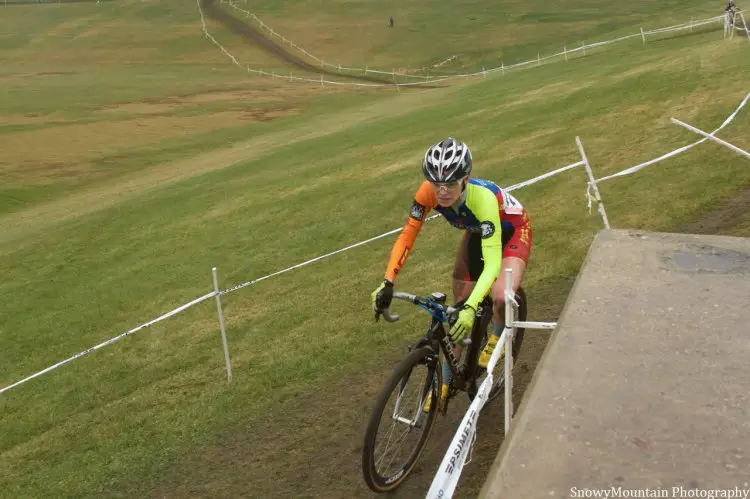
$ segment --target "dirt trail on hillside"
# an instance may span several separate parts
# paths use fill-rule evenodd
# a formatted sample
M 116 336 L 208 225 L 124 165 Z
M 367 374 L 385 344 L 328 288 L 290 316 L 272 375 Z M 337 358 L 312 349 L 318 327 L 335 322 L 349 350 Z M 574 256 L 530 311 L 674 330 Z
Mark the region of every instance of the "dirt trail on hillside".
M 343 74 L 313 65 L 290 53 L 251 25 L 225 11 L 212 0 L 201 0 L 202 7 L 207 15 L 251 43 L 263 49 L 270 54 L 279 59 L 299 68 L 315 73 L 328 75 L 351 80 L 395 86 L 395 83 L 390 78 L 386 79 L 375 76 L 355 75 Z M 435 88 L 436 85 L 429 84 L 410 85 L 411 88 Z
M 736 195 L 719 204 L 717 208 L 703 214 L 695 220 L 685 223 L 680 227 L 679 232 L 699 234 L 711 234 L 726 235 L 735 227 L 739 218 L 750 211 L 750 185 Z
M 365 484 L 361 469 L 362 448 L 365 428 L 375 401 L 394 364 L 404 358 L 407 343 L 394 343 L 370 356 L 360 359 L 355 370 L 345 370 L 321 383 L 318 390 L 293 394 L 286 397 L 283 409 L 261 416 L 250 416 L 221 431 L 209 442 L 183 454 L 160 470 L 155 479 L 133 481 L 108 491 L 112 497 L 147 497 L 156 499 L 249 497 L 268 499 L 306 498 L 347 499 L 408 499 L 424 497 L 469 404 L 468 398 L 461 393 L 452 401 L 447 416 L 439 416 L 426 447 L 414 471 L 399 489 L 390 494 L 380 495 L 371 492 Z M 504 438 L 503 421 L 504 409 L 501 399 L 486 405 L 478 422 L 478 437 L 473 447 L 471 461 L 464 470 L 454 499 L 477 497 Z M 534 319 L 547 320 L 558 317 L 576 278 L 572 277 L 538 284 L 528 291 Z M 514 383 L 514 404 L 518 407 L 550 336 L 550 332 L 538 331 L 533 334 L 527 333 L 519 358 Z

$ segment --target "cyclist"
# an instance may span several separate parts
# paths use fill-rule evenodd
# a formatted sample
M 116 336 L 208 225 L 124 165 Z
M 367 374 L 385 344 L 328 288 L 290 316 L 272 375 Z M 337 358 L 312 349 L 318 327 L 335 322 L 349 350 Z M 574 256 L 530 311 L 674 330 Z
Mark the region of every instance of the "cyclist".
M 736 12 L 739 10 L 735 4 L 734 0 L 729 0 L 724 10 L 725 14 L 725 32 L 728 27 L 731 31 L 734 27 Z
M 514 293 L 520 286 L 528 260 L 532 243 L 532 230 L 529 217 L 522 205 L 506 191 L 489 181 L 471 177 L 472 155 L 465 143 L 450 137 L 428 148 L 424 157 L 422 168 L 425 179 L 417 190 L 407 221 L 391 251 L 384 280 L 371 296 L 376 321 L 382 311 L 390 306 L 395 278 L 404 265 L 428 212 L 434 208 L 453 226 L 465 231 L 458 247 L 453 274 L 453 292 L 456 303 L 464 302 L 456 320 L 448 333 L 452 341 L 456 344 L 471 331 L 479 303 L 491 292 L 493 299 L 492 333 L 479 358 L 479 367 L 486 367 L 504 327 L 505 279 L 498 279 L 502 269 L 512 268 Z M 441 401 L 446 397 L 451 376 L 448 364 L 444 361 Z

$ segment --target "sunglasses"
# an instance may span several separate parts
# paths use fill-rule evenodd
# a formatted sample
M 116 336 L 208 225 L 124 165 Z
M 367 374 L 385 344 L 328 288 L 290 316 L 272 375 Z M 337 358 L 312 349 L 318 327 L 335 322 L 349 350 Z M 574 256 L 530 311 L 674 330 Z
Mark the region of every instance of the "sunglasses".
M 461 179 L 456 181 L 446 182 L 430 182 L 430 184 L 434 190 L 439 191 L 443 189 L 448 190 L 446 191 L 457 190 L 461 185 Z

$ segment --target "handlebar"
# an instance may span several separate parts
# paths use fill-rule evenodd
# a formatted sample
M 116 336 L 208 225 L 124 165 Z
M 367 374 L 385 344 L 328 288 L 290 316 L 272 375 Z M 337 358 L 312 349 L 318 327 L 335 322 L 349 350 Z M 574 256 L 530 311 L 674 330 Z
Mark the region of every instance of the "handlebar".
M 418 304 L 419 297 L 413 294 L 402 292 L 394 292 L 393 298 L 399 299 L 410 302 L 414 304 Z M 401 317 L 397 314 L 390 314 L 388 307 L 381 312 L 385 320 L 392 323 L 398 321 Z
M 443 320 L 447 320 L 447 318 L 458 310 L 457 308 L 440 304 L 432 300 L 426 299 L 411 293 L 401 292 L 394 292 L 393 298 L 403 300 L 427 309 L 440 315 Z M 381 311 L 381 312 L 385 320 L 389 322 L 397 322 L 401 317 L 397 314 L 391 314 L 388 308 Z
M 418 296 L 414 294 L 403 292 L 394 292 L 393 297 L 394 298 L 406 301 L 425 309 L 429 311 L 434 315 L 438 315 L 438 318 L 443 321 L 447 320 L 453 314 L 459 310 L 459 308 L 443 305 L 432 300 Z M 391 314 L 389 309 L 385 309 L 380 312 L 384 319 L 389 323 L 397 322 L 401 317 L 397 314 Z M 465 338 L 458 343 L 464 346 L 471 344 L 471 338 Z

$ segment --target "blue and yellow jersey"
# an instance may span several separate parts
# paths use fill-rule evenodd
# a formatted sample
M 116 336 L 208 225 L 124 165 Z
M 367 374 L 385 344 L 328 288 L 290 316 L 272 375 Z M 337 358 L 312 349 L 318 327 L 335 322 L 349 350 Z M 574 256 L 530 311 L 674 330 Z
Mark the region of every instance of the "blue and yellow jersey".
M 443 207 L 439 205 L 434 190 L 428 181 L 424 181 L 418 189 L 407 221 L 392 250 L 385 277 L 393 282 L 404 264 L 428 213 L 433 209 L 437 211 L 454 227 L 481 235 L 484 269 L 474 289 L 466 303 L 476 308 L 489 291 L 494 281 L 500 273 L 502 260 L 502 236 L 503 224 L 511 224 L 503 219 L 508 215 L 525 215 L 524 208 L 514 197 L 492 182 L 472 177 L 458 201 L 452 207 Z

